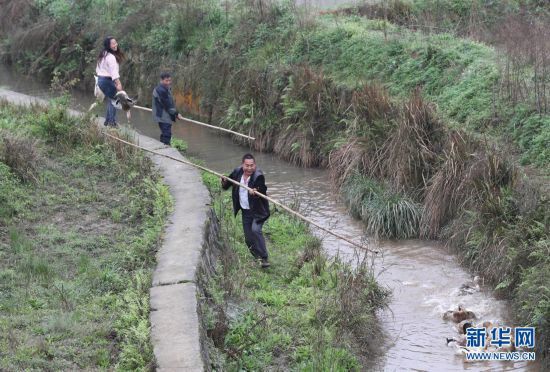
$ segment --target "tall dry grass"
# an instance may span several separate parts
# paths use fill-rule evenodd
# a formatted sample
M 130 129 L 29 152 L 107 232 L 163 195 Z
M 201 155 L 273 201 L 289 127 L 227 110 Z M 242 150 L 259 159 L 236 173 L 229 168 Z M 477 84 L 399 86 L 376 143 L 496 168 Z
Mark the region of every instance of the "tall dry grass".
M 367 171 L 372 168 L 373 156 L 376 150 L 373 151 L 370 146 L 371 142 L 366 138 L 352 138 L 329 154 L 328 167 L 331 180 L 335 185 L 340 186 L 356 172 L 361 171 Z
M 375 173 L 386 179 L 390 180 L 394 188 L 398 190 L 408 190 L 419 191 L 424 188 L 428 180 L 434 172 L 435 163 L 437 159 L 437 155 L 441 150 L 443 138 L 443 126 L 436 118 L 434 110 L 422 98 L 419 91 L 415 91 L 401 109 L 397 121 L 397 126 L 382 146 L 375 167 L 377 168 Z
M 499 91 L 500 96 L 513 104 L 526 103 L 540 114 L 546 114 L 550 112 L 550 19 L 534 19 L 525 14 L 509 15 L 499 27 L 495 42 L 499 45 L 502 50 L 505 61 L 502 73 L 503 77 L 500 84 Z
M 22 180 L 28 182 L 38 182 L 38 173 L 40 154 L 37 145 L 38 141 L 36 139 L 32 139 L 16 135 L 12 135 L 5 132 L 0 132 L 3 141 L 0 145 L 0 161 L 4 163 L 10 167 L 13 173 L 17 175 Z
M 471 145 L 463 136 L 463 134 L 457 131 L 452 131 L 449 136 L 442 154 L 442 163 L 433 176 L 428 182 L 426 186 L 424 201 L 424 213 L 422 217 L 420 233 L 422 237 L 429 238 L 436 238 L 442 227 L 454 217 L 456 213 L 465 203 L 463 188 L 464 176 L 466 165 L 471 156 Z

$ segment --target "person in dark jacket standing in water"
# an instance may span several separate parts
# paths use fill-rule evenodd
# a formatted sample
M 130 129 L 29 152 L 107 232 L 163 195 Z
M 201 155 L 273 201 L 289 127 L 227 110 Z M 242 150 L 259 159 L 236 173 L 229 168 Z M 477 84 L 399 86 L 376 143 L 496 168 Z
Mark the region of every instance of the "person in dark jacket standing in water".
M 249 191 L 234 184 L 228 181 L 226 177 L 222 177 L 222 188 L 225 190 L 232 186 L 232 194 L 233 208 L 235 217 L 240 209 L 242 216 L 242 223 L 245 237 L 245 241 L 250 251 L 254 257 L 261 260 L 261 267 L 266 268 L 270 266 L 268 259 L 268 252 L 262 230 L 263 225 L 270 215 L 269 204 L 267 200 L 258 196 L 253 192 Z M 228 177 L 260 193 L 266 195 L 267 189 L 265 182 L 265 178 L 261 170 L 256 167 L 255 159 L 252 154 L 246 153 L 242 159 L 242 164 L 231 173 Z
M 183 120 L 183 118 L 176 109 L 174 100 L 171 91 L 172 77 L 167 71 L 160 74 L 160 82 L 153 91 L 152 108 L 153 120 L 158 124 L 161 131 L 160 142 L 170 146 L 172 133 L 171 131 L 172 123 L 178 119 Z

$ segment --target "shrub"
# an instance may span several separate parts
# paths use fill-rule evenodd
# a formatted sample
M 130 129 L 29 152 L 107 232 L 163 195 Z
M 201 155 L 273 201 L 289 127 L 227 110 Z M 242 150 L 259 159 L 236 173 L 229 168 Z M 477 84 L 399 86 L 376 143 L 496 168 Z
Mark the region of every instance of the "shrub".
M 38 131 L 49 143 L 56 143 L 71 144 L 76 140 L 75 135 L 75 127 L 77 120 L 75 117 L 69 116 L 67 109 L 68 100 L 61 99 L 51 101 L 51 105 L 38 115 L 37 121 Z

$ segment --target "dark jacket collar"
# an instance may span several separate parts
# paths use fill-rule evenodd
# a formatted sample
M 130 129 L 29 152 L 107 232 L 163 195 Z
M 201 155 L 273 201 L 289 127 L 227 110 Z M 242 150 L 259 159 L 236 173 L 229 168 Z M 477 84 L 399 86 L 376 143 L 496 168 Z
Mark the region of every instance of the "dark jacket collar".
M 254 173 L 252 174 L 249 182 L 253 182 L 252 183 L 260 176 L 263 175 L 263 171 L 259 168 L 257 167 Z M 239 166 L 237 169 L 237 177 L 241 178 L 244 173 L 242 166 Z

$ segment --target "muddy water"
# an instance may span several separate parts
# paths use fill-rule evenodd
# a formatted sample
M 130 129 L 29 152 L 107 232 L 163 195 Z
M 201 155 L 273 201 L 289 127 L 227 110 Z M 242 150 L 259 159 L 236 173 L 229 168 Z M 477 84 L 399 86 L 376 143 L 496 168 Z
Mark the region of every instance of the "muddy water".
M 459 287 L 472 277 L 459 266 L 454 256 L 447 253 L 439 244 L 430 241 L 411 240 L 403 241 L 369 242 L 382 252 L 373 262 L 381 284 L 390 288 L 393 293 L 390 309 L 379 315 L 387 338 L 382 346 L 386 353 L 369 369 L 378 370 L 456 371 L 463 370 L 483 371 L 502 370 L 536 370 L 537 366 L 523 362 L 487 362 L 465 363 L 462 356 L 456 355 L 454 349 L 446 346 L 445 337 L 452 337 L 456 335 L 452 325 L 441 319 L 441 314 L 460 303 L 475 312 L 482 319 L 507 323 L 510 315 L 507 311 L 506 303 L 498 300 L 486 289 L 471 295 L 459 296 Z M 255 154 L 259 165 L 265 173 L 270 195 L 282 201 L 300 200 L 302 210 L 315 221 L 353 239 L 359 240 L 364 236 L 363 225 L 349 216 L 330 188 L 326 170 L 306 169 L 293 166 L 271 154 Z M 188 141 L 190 154 L 203 160 L 208 167 L 221 172 L 227 172 L 240 163 L 240 157 L 250 149 L 234 144 L 230 139 L 218 135 L 214 132 L 189 123 L 179 122 L 173 128 L 174 136 Z M 24 93 L 44 97 L 50 94 L 42 84 L 17 77 L 8 70 L 0 68 L 0 86 Z M 160 130 L 151 122 L 150 114 L 133 110 L 132 125 L 141 133 L 157 138 Z M 339 254 L 350 258 L 354 257 L 354 249 L 344 242 L 325 235 L 323 245 L 329 255 Z M 89 107 L 91 96 L 75 93 L 75 106 L 81 109 Z M 123 121 L 123 116 L 118 113 L 119 121 Z

